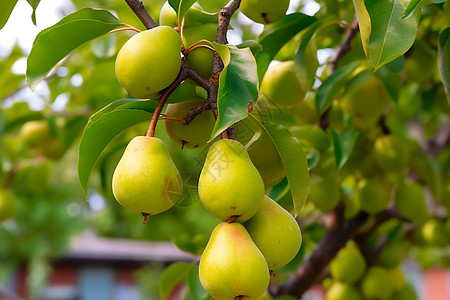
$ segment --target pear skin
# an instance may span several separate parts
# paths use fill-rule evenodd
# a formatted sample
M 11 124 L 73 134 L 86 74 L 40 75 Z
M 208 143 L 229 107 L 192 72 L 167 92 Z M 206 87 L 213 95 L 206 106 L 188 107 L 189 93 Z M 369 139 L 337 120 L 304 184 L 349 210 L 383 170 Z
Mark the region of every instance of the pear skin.
M 259 211 L 249 220 L 244 225 L 257 246 L 263 254 L 270 270 L 275 270 L 280 268 L 287 264 L 295 257 L 299 250 L 302 242 L 302 236 L 299 226 L 293 216 L 276 202 L 267 196 L 265 196 L 263 204 Z
M 270 0 L 243 0 L 240 6 L 241 12 L 245 14 L 249 18 L 254 21 L 258 23 L 264 24 L 268 24 L 276 22 L 280 20 L 284 17 L 289 6 L 289 0 L 280 0 L 276 1 Z
M 199 180 L 198 188 L 200 198 L 203 204 L 210 213 L 222 220 L 230 222 L 235 221 L 240 222 L 244 222 L 251 218 L 261 206 L 263 202 L 265 193 L 264 184 L 258 171 L 251 161 L 244 147 L 238 141 L 227 139 L 223 139 L 214 143 L 208 152 Z
M 261 252 L 254 243 L 246 230 L 241 224 L 235 222 L 233 223 L 220 223 L 213 231 L 206 247 L 202 255 L 199 266 L 199 277 L 202 285 L 207 292 L 213 297 L 218 300 L 237 300 L 256 299 L 264 293 L 268 286 L 270 278 L 268 267 L 265 259 Z
M 154 137 L 138 136 L 131 140 L 127 147 L 114 172 L 112 182 L 113 193 L 118 202 L 125 207 L 136 212 L 145 215 L 153 215 L 164 211 L 172 207 L 178 200 L 182 192 L 182 182 L 181 177 L 177 169 L 170 156 L 166 146 L 160 139 Z
M 0 188 L 0 223 L 6 220 L 11 218 L 15 215 L 17 208 L 16 203 L 11 192 L 9 190 L 2 188 Z

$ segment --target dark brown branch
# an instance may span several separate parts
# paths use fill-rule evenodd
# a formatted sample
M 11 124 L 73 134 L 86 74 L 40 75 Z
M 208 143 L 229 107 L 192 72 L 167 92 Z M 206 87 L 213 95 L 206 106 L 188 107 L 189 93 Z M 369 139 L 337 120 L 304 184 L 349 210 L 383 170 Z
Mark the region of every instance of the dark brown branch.
M 126 2 L 136 15 L 141 21 L 147 29 L 150 29 L 155 27 L 158 26 L 156 23 L 149 14 L 147 10 L 145 8 L 142 2 L 138 0 L 125 0 Z

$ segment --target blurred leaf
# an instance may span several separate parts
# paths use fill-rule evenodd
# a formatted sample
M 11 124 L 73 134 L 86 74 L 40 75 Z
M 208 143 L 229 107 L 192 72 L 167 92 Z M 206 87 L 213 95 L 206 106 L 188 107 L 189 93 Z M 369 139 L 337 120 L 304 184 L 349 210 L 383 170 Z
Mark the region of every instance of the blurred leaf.
M 0 101 L 4 100 L 9 94 L 14 92 L 25 84 L 25 76 L 12 73 L 11 69 L 18 59 L 23 57 L 22 51 L 18 45 L 15 45 L 8 57 L 5 57 L 0 60 Z
M 315 17 L 308 16 L 301 13 L 294 13 L 284 17 L 281 21 L 265 26 L 264 31 L 259 36 L 259 42 L 262 46 L 262 50 L 257 57 L 259 78 L 261 79 L 267 69 L 270 62 L 282 47 L 287 42 L 298 33 L 312 24 L 317 20 Z
M 36 24 L 36 11 L 38 4 L 39 6 L 40 0 L 27 0 L 28 4 L 29 3 L 33 10 L 31 18 L 32 18 L 32 21 L 35 26 Z
M 41 31 L 36 38 L 27 60 L 27 83 L 32 91 L 36 88 L 37 84 L 42 81 L 54 66 L 72 51 L 86 42 L 103 35 L 114 29 L 125 26 L 107 10 L 88 8 L 83 8 L 65 17 L 54 25 Z
M 197 0 L 169 0 L 168 2 L 177 13 L 180 19 L 182 19 L 182 18 L 188 10 L 196 1 Z M 181 1 L 181 5 L 180 7 L 180 3 Z M 180 12 L 179 10 L 180 8 Z
M 299 214 L 303 208 L 310 188 L 310 178 L 308 168 L 307 158 L 299 141 L 290 133 L 288 129 L 281 125 L 267 122 L 263 122 L 262 125 L 273 141 L 279 153 L 286 172 L 286 177 L 289 185 L 293 200 L 294 208 L 294 215 Z
M 2 29 L 4 27 L 8 20 L 10 16 L 10 15 L 16 4 L 17 0 L 2 0 L 2 2 L 0 4 L 0 29 Z
M 416 36 L 420 16 L 420 12 L 417 11 L 407 18 L 400 18 L 403 14 L 403 8 L 399 0 L 377 0 L 379 1 L 366 2 L 372 25 L 368 50 L 368 60 L 370 65 L 376 69 L 378 69 L 406 52 L 412 45 Z
M 342 87 L 344 87 L 353 72 L 361 63 L 356 61 L 338 70 L 324 80 L 324 81 L 319 87 L 317 91 L 316 98 L 316 109 L 319 116 L 326 110 L 331 103 L 336 97 L 340 91 Z
M 310 151 L 307 155 L 308 163 L 308 169 L 310 170 L 316 167 L 318 164 L 320 160 L 320 152 L 314 149 L 315 150 Z
M 418 145 L 417 148 L 412 155 L 413 159 L 410 160 L 410 165 L 411 171 L 415 173 L 420 179 L 422 179 L 430 190 L 430 191 L 436 199 L 440 199 L 442 195 L 442 180 L 438 165 L 436 161 L 430 156 L 424 153 Z
M 199 268 L 196 264 L 189 272 L 187 279 L 187 282 L 191 299 L 196 300 L 204 300 L 209 298 L 210 297 L 208 293 L 204 290 L 199 279 Z
M 351 153 L 356 140 L 357 135 L 357 131 L 353 128 L 344 129 L 340 131 L 336 131 L 330 128 L 330 130 L 332 137 L 334 148 L 336 164 L 337 167 L 340 168 L 344 165 Z
M 130 127 L 144 121 L 150 120 L 156 105 L 155 101 L 149 100 L 143 101 L 137 100 L 130 102 L 126 99 L 122 99 L 114 102 L 98 112 L 91 117 L 83 132 L 79 148 L 78 173 L 80 182 L 86 194 L 89 176 L 94 166 L 100 155 L 108 144 L 121 132 Z
M 182 232 L 178 234 L 171 237 L 171 239 L 180 250 L 198 255 L 202 253 L 198 253 L 198 249 L 196 244 L 193 241 L 191 235 L 187 232 Z
M 160 285 L 160 294 L 161 300 L 167 300 L 173 290 L 180 282 L 186 278 L 190 270 L 195 266 L 187 263 L 174 263 L 167 267 L 164 271 L 161 277 L 159 287 Z
M 439 70 L 441 77 L 442 83 L 443 83 L 449 105 L 450 105 L 450 27 L 448 27 L 442 31 L 439 36 L 438 51 L 438 64 Z
M 239 49 L 229 45 L 230 55 L 229 65 L 225 59 L 224 62 L 225 66 L 220 76 L 218 96 L 218 117 L 213 131 L 210 140 L 214 139 L 218 135 L 227 128 L 236 122 L 243 119 L 248 116 L 248 108 L 249 102 L 255 102 L 258 94 L 258 81 L 256 67 L 256 62 L 249 48 Z

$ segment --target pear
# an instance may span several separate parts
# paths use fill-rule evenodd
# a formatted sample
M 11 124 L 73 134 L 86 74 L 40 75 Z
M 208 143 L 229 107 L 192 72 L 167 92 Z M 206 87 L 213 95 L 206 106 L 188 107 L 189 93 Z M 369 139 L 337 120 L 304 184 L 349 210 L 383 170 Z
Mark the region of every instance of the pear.
M 396 292 L 395 293 L 391 299 L 392 300 L 417 300 L 418 298 L 417 294 L 414 288 L 411 284 L 407 284 L 400 290 Z
M 171 139 L 183 147 L 196 148 L 206 144 L 210 137 L 215 123 L 215 119 L 212 110 L 207 110 L 198 115 L 187 125 L 182 125 L 179 121 L 168 119 L 164 120 L 166 131 Z M 200 105 L 205 101 L 202 99 L 194 99 L 185 101 L 168 105 L 165 114 L 167 117 L 179 119 L 180 120 L 186 117 L 191 109 Z
M 112 187 L 114 196 L 120 204 L 129 209 L 145 216 L 158 214 L 172 207 L 178 200 L 182 191 L 182 184 L 181 177 L 177 169 L 170 156 L 166 146 L 160 139 L 154 137 L 138 136 L 131 140 L 127 147 L 114 172 L 112 180 Z
M 245 228 L 240 223 L 220 223 L 213 231 L 206 247 L 201 257 L 199 268 L 199 277 L 202 285 L 207 292 L 213 297 L 218 300 L 235 300 L 254 299 L 260 296 L 264 293 L 268 286 L 270 278 L 268 267 L 265 259 L 262 253 L 254 243 Z
M 360 252 L 356 247 L 350 247 L 348 246 L 340 250 L 330 263 L 329 267 L 331 275 L 335 279 L 346 283 L 353 284 L 357 282 L 364 274 L 366 270 L 366 263 L 364 258 Z
M 253 240 L 264 256 L 270 270 L 275 270 L 280 268 L 287 264 L 295 257 L 299 250 L 302 242 L 302 235 L 298 224 L 291 214 L 282 207 L 276 202 L 267 196 L 265 196 L 264 201 L 260 209 L 251 219 L 244 223 L 245 226 Z
M 389 172 L 395 172 L 400 171 L 404 169 L 408 163 L 410 158 L 410 151 L 409 146 L 407 141 L 405 141 L 398 137 L 390 135 L 386 135 L 380 137 L 376 139 L 372 153 L 376 161 L 380 166 L 380 167 Z
M 364 297 L 369 299 L 373 299 L 386 300 L 391 298 L 395 290 L 395 286 L 388 270 L 378 266 L 372 266 L 365 275 L 361 283 L 361 291 Z
M 326 296 L 326 300 L 362 300 L 362 298 L 358 291 L 356 287 L 350 284 L 339 282 L 334 282 L 331 286 L 327 291 Z
M 263 204 L 265 190 L 263 181 L 258 171 L 251 161 L 244 147 L 238 141 L 227 139 L 222 139 L 213 144 L 207 154 L 203 168 L 200 175 L 198 187 L 200 199 L 209 212 L 223 221 L 231 222 L 235 221 L 244 222 L 251 218 Z
M 276 22 L 280 20 L 284 17 L 289 6 L 289 0 L 280 0 L 276 1 L 270 0 L 243 0 L 240 6 L 241 12 L 245 14 L 249 18 L 254 21 L 258 23 L 265 24 Z
M 116 58 L 115 69 L 117 77 L 121 85 L 126 89 L 129 94 L 135 98 L 146 99 L 151 98 L 170 85 L 177 78 L 181 65 L 181 38 L 177 31 L 167 26 L 160 26 L 141 32 L 135 35 L 126 42 L 120 50 Z
M 17 207 L 16 208 L 16 203 L 10 191 L 4 188 L 0 188 L 0 222 L 2 222 L 13 217 L 15 215 Z
M 432 246 L 441 247 L 447 247 L 450 242 L 450 236 L 449 231 L 444 222 L 439 219 L 434 219 L 434 218 L 426 221 L 423 225 L 421 231 L 422 237 L 424 241 L 428 244 Z
M 415 222 L 420 223 L 424 221 L 428 218 L 428 214 L 424 192 L 422 186 L 417 183 L 413 182 L 411 183 L 404 183 L 400 185 L 396 191 L 395 196 L 395 200 L 396 206 L 400 214 L 405 217 Z
M 378 213 L 387 208 L 390 201 L 390 195 L 391 191 L 390 187 L 385 182 L 380 179 L 374 177 L 360 180 L 357 184 L 355 192 L 355 196 L 362 210 L 367 212 L 370 214 L 374 214 Z
M 317 209 L 323 212 L 328 212 L 332 210 L 339 202 L 340 198 L 340 186 L 335 177 L 331 176 L 327 178 L 322 178 L 318 176 L 314 176 L 311 181 L 310 192 L 309 190 L 308 198 L 314 205 Z

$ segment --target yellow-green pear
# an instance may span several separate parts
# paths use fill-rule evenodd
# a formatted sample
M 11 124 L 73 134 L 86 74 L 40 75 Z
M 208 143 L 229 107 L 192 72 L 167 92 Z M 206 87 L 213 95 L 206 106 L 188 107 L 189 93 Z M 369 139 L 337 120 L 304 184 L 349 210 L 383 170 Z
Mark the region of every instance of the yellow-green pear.
M 384 268 L 377 266 L 372 266 L 368 271 L 364 277 L 361 283 L 361 289 L 362 295 L 366 298 L 370 299 L 387 300 L 391 298 L 394 292 L 395 287 L 393 282 L 390 276 L 389 271 Z
M 199 277 L 202 285 L 207 292 L 213 297 L 218 300 L 233 300 L 256 299 L 264 293 L 268 286 L 270 278 L 268 267 L 265 259 L 262 253 L 254 243 L 246 230 L 241 224 L 235 222 L 233 223 L 220 223 L 213 231 L 206 247 L 201 257 L 199 267 Z
M 450 242 L 450 232 L 443 221 L 434 218 L 430 219 L 423 224 L 421 231 L 423 240 L 430 245 L 438 247 L 443 247 L 447 246 Z
M 389 242 L 384 246 L 379 255 L 378 259 L 378 263 L 382 266 L 388 268 L 394 268 L 396 267 L 402 262 L 404 255 L 405 250 L 403 244 L 399 241 L 392 241 L 394 242 Z
M 398 137 L 391 135 L 385 135 L 376 139 L 372 153 L 376 161 L 384 170 L 389 171 L 395 172 L 403 170 L 409 162 L 410 156 L 409 143 L 405 141 Z
M 178 121 L 170 118 L 181 120 L 187 116 L 191 109 L 200 105 L 205 101 L 202 99 L 193 99 L 168 105 L 164 115 L 168 117 L 164 122 L 167 133 L 172 140 L 181 145 L 181 147 L 197 148 L 206 144 L 210 137 L 215 123 L 215 119 L 212 110 L 207 110 L 198 115 L 187 125 L 183 125 Z
M 350 284 L 344 283 L 338 281 L 333 283 L 329 289 L 327 289 L 326 296 L 326 300 L 362 300 L 362 298 L 358 291 L 356 287 Z
M 406 285 L 406 279 L 404 274 L 400 267 L 395 267 L 391 269 L 389 269 L 389 272 L 393 281 L 394 285 L 396 291 L 403 290 Z
M 181 38 L 177 31 L 167 26 L 160 26 L 141 32 L 135 35 L 126 42 L 120 50 L 117 56 L 115 65 L 116 75 L 119 81 L 129 94 L 135 98 L 145 99 L 153 97 L 162 90 L 169 86 L 177 78 L 181 65 L 181 57 L 180 53 L 181 47 Z
M 244 223 L 245 228 L 247 229 L 251 237 L 264 256 L 270 270 L 275 270 L 280 268 L 287 264 L 295 257 L 299 250 L 302 242 L 301 232 L 298 224 L 292 215 L 276 202 L 267 196 L 265 196 L 264 201 L 260 209 L 251 219 Z
M 315 149 L 322 151 L 326 150 L 330 147 L 331 143 L 330 142 L 330 138 L 325 131 L 316 125 L 308 124 L 296 126 L 290 128 L 291 133 L 302 143 L 303 148 L 305 151 Z
M 376 214 L 387 208 L 390 201 L 391 195 L 391 190 L 389 186 L 381 179 L 373 177 L 360 180 L 357 185 L 354 194 L 360 206 L 361 210 L 365 211 L 371 214 Z
M 296 105 L 304 99 L 307 92 L 298 78 L 295 69 L 295 65 L 294 61 L 286 61 L 269 68 L 263 78 L 261 85 L 261 90 L 264 95 L 277 105 L 281 107 L 291 107 Z
M 323 212 L 328 212 L 332 210 L 339 202 L 340 196 L 340 186 L 335 176 L 331 176 L 324 178 L 317 176 L 313 176 L 311 180 L 311 184 L 309 193 L 308 198 L 313 204 L 316 208 Z
M 244 147 L 237 141 L 229 139 L 223 139 L 214 143 L 209 150 L 202 170 L 200 175 L 198 187 L 200 198 L 203 204 L 209 212 L 224 221 L 232 222 L 233 221 L 244 222 L 251 218 L 261 206 L 263 202 L 265 193 L 264 184 L 258 171 L 251 161 Z
M 112 183 L 113 194 L 118 202 L 125 207 L 131 210 L 144 215 L 154 215 L 164 211 L 172 207 L 178 200 L 181 195 L 182 189 L 182 183 L 180 175 L 168 152 L 166 145 L 160 139 L 153 137 L 141 136 L 137 136 L 130 141 L 113 174 Z
M 425 195 L 422 186 L 417 183 L 414 182 L 410 183 L 404 183 L 399 186 L 396 191 L 395 196 L 395 203 L 398 210 L 400 214 L 404 217 L 416 222 L 420 223 L 424 221 L 428 218 L 427 206 L 426 205 Z
M 331 261 L 329 266 L 331 275 L 335 279 L 346 283 L 353 284 L 357 282 L 364 274 L 366 270 L 366 263 L 364 258 L 360 252 L 356 247 L 352 246 L 348 246 L 341 249 L 337 254 Z
M 55 123 L 54 133 L 52 130 L 50 122 L 47 120 L 35 120 L 26 122 L 22 127 L 20 131 L 20 136 L 23 142 L 26 146 L 39 154 L 43 155 L 48 158 L 54 160 L 60 159 L 65 154 L 65 149 L 62 138 L 64 121 L 63 119 L 58 119 Z
M 2 222 L 13 217 L 14 217 L 15 214 L 17 209 L 16 203 L 10 191 L 4 188 L 0 188 L 0 222 Z
M 240 9 L 242 13 L 252 20 L 258 23 L 265 24 L 276 22 L 280 20 L 284 17 L 289 6 L 289 0 L 280 0 L 276 1 L 270 0 L 243 0 L 240 5 Z

